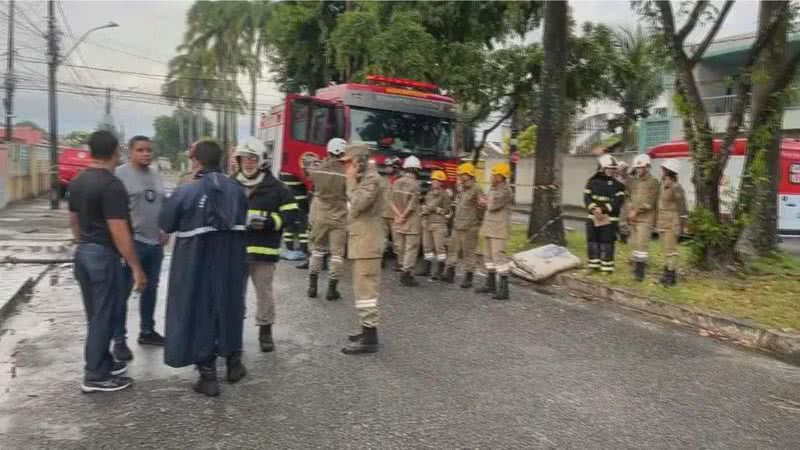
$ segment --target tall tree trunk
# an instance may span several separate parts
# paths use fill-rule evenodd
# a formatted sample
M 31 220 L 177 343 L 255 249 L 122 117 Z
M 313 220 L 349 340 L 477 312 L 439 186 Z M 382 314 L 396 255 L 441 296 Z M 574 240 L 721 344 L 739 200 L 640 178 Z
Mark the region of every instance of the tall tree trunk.
M 780 151 L 782 132 L 783 107 L 780 96 L 772 91 L 770 81 L 756 82 L 753 91 L 751 112 L 753 113 L 747 158 L 748 162 L 764 158 L 763 173 L 747 173 L 754 188 L 753 208 L 749 208 L 751 216 L 750 240 L 757 254 L 765 255 L 777 250 L 778 212 L 777 208 L 778 188 L 780 177 Z M 788 23 L 785 19 L 781 24 L 776 36 L 764 50 L 756 64 L 756 71 L 767 74 L 772 78 L 778 77 L 786 59 L 787 37 L 787 27 Z M 786 7 L 785 1 L 761 1 L 759 15 L 759 32 L 763 33 L 773 17 Z M 752 168 L 752 163 L 746 166 Z
M 566 1 L 552 1 L 546 3 L 544 14 L 544 34 L 543 38 L 544 60 L 540 83 L 542 88 L 539 103 L 539 118 L 537 132 L 537 145 L 535 159 L 535 176 L 532 206 L 528 227 L 528 234 L 534 243 L 541 244 L 553 243 L 564 246 L 565 241 L 560 202 L 560 182 L 557 178 L 560 154 L 558 150 L 563 128 L 560 122 L 565 101 L 566 88 L 564 73 L 567 58 L 568 24 L 568 6 Z
M 251 111 L 250 136 L 256 136 L 257 108 L 257 82 L 260 75 L 261 69 L 260 61 L 262 48 L 262 44 L 261 39 L 257 39 L 255 59 L 256 58 L 254 70 L 251 73 Z
M 178 127 L 178 138 L 179 144 L 183 147 L 187 146 L 186 145 L 184 138 L 183 108 L 180 102 L 175 112 L 175 116 Z

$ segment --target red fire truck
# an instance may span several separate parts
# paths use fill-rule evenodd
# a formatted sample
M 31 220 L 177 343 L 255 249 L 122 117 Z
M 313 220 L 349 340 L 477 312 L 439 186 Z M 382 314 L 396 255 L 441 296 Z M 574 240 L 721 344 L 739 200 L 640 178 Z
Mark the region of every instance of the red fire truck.
M 394 156 L 404 158 L 413 154 L 422 161 L 421 180 L 428 181 L 431 170 L 440 169 L 446 172 L 449 182 L 454 183 L 460 150 L 460 133 L 456 119 L 456 104 L 452 98 L 439 94 L 439 88 L 432 84 L 410 80 L 370 75 L 366 84 L 354 83 L 339 84 L 318 90 L 314 96 L 290 94 L 278 105 L 262 116 L 258 137 L 264 141 L 272 158 L 272 171 L 288 184 L 311 189 L 307 171 L 325 157 L 327 141 L 336 137 L 343 138 L 351 143 L 366 143 L 374 149 L 373 161 L 382 173 L 387 157 Z

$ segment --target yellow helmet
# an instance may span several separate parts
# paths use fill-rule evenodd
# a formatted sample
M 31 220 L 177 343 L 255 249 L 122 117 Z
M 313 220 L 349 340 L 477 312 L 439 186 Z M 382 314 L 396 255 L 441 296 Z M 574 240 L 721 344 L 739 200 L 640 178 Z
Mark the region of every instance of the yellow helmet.
M 491 175 L 498 175 L 502 176 L 507 179 L 510 177 L 511 170 L 509 164 L 505 162 L 501 162 L 494 165 L 491 170 Z
M 457 175 L 459 175 L 466 174 L 470 176 L 475 177 L 475 168 L 473 164 L 468 162 L 467 163 L 463 163 L 459 165 L 457 171 Z
M 442 170 L 434 170 L 431 174 L 431 179 L 443 182 L 447 180 L 447 178 L 445 174 Z

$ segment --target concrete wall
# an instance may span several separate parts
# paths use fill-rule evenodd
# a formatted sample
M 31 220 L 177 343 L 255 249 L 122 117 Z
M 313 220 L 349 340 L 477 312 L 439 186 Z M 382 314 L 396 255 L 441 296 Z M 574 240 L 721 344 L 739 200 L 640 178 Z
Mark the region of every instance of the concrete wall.
M 591 155 L 562 155 L 562 204 L 566 206 L 583 206 L 583 192 L 588 178 L 595 173 L 597 166 L 597 156 Z M 529 205 L 532 201 L 535 170 L 535 158 L 522 158 L 517 165 L 515 189 L 515 204 L 520 205 Z M 505 159 L 490 159 L 485 162 L 484 167 L 483 179 L 488 180 L 491 168 L 495 163 L 505 161 Z M 631 163 L 638 153 L 634 152 L 615 154 L 615 158 Z
M 49 191 L 49 154 L 47 148 L 15 143 L 9 144 L 0 144 L 0 209 L 13 202 L 39 196 Z

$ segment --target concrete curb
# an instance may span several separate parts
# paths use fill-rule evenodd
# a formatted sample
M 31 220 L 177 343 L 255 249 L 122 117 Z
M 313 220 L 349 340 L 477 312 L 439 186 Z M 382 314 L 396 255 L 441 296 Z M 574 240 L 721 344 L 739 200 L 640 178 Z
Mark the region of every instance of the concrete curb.
M 5 320 L 16 311 L 18 305 L 29 300 L 36 285 L 44 276 L 48 272 L 52 266 L 48 266 L 43 268 L 37 276 L 28 278 L 13 295 L 0 305 L 0 326 L 2 326 Z
M 560 285 L 576 296 L 589 300 L 599 300 L 615 303 L 642 312 L 678 321 L 684 324 L 704 329 L 732 340 L 737 343 L 772 353 L 792 364 L 800 365 L 800 335 L 787 333 L 767 328 L 759 324 L 696 310 L 691 308 L 637 295 L 624 290 L 570 275 L 559 274 L 544 283 Z M 528 282 L 529 286 L 538 284 Z

